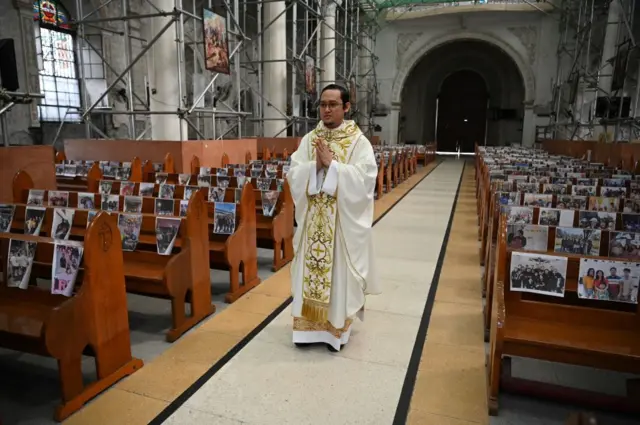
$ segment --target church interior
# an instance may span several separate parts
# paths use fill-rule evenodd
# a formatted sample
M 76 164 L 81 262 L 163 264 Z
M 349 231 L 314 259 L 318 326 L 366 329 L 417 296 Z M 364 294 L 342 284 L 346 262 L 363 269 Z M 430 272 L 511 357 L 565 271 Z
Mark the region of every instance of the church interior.
M 625 0 L 0 0 L 0 425 L 284 425 L 640 425 L 640 2 Z M 333 202 L 337 224 L 349 196 L 302 193 L 291 182 L 306 147 L 333 106 L 321 99 L 325 86 L 339 84 L 344 117 L 370 152 L 371 178 L 334 150 L 332 158 L 370 184 L 372 256 L 366 266 L 382 290 L 367 297 L 360 311 L 367 320 L 349 320 L 349 342 L 339 348 L 294 343 L 297 315 L 295 271 L 309 230 L 308 215 L 317 198 Z M 329 243 L 341 246 L 326 257 L 346 257 L 347 272 L 359 276 L 343 229 Z M 323 320 L 335 337 L 342 330 Z M 337 187 L 350 180 L 338 173 Z

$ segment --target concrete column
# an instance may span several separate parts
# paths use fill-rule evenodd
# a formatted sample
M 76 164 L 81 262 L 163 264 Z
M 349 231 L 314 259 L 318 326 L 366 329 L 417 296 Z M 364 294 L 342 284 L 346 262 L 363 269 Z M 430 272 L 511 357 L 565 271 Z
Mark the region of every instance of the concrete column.
M 176 41 L 176 28 L 180 25 L 176 21 L 158 40 L 151 49 L 148 62 L 149 68 L 150 102 L 151 111 L 167 111 L 175 112 L 183 106 L 180 97 L 180 93 L 185 93 L 184 87 L 185 73 L 184 63 L 178 64 L 178 57 L 184 57 L 183 45 Z M 151 115 L 151 135 L 154 140 L 188 140 L 187 124 L 176 114 L 163 114 L 161 115 Z M 156 34 L 170 21 L 171 17 L 151 18 L 150 33 L 147 39 L 151 38 Z M 175 6 L 175 0 L 157 0 L 153 3 L 159 9 L 167 12 L 173 10 Z
M 607 25 L 604 40 L 603 51 L 601 59 L 600 78 L 599 76 L 598 85 L 599 91 L 598 96 L 611 93 L 613 66 L 614 65 L 608 61 L 613 59 L 616 53 L 616 49 L 618 38 L 618 33 L 621 13 L 619 0 L 612 0 L 610 4 L 608 12 Z
M 321 68 L 323 69 L 321 84 L 322 87 L 336 82 L 336 54 L 335 50 L 336 44 L 336 37 L 335 33 L 336 21 L 336 8 L 341 2 L 341 0 L 330 1 L 325 10 L 325 21 L 323 25 L 323 56 Z
M 524 114 L 522 136 L 522 146 L 527 147 L 533 147 L 535 140 L 536 116 L 534 112 L 533 106 L 533 102 L 524 105 Z
M 401 109 L 401 104 L 392 103 L 389 120 L 389 133 L 388 131 L 389 138 L 386 142 L 391 145 L 395 145 L 398 144 L 399 128 L 400 113 Z
M 366 31 L 362 31 L 359 42 L 360 44 L 358 63 L 359 67 L 359 79 L 360 87 L 358 90 L 357 105 L 360 112 L 359 126 L 365 134 L 370 135 L 373 129 L 369 129 L 370 121 L 368 117 L 369 112 L 372 106 L 370 100 L 370 95 L 372 79 L 372 60 L 371 53 L 373 45 L 370 35 Z
M 263 71 L 263 95 L 265 99 L 263 108 L 265 121 L 263 125 L 265 137 L 286 137 L 287 120 L 285 116 L 287 104 L 287 77 L 286 48 L 287 44 L 286 33 L 286 6 L 284 1 L 264 3 L 263 36 Z

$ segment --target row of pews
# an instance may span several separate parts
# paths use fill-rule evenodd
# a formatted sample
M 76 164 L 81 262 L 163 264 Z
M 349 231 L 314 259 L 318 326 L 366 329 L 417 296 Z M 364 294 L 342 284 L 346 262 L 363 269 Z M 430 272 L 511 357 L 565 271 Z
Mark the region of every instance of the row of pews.
M 590 408 L 637 414 L 640 410 L 640 380 L 627 380 L 627 398 L 523 379 L 512 374 L 511 357 L 520 357 L 640 375 L 640 310 L 638 303 L 640 280 L 640 168 L 631 169 L 564 156 L 550 155 L 544 151 L 521 148 L 488 148 L 476 147 L 476 186 L 481 264 L 484 268 L 481 284 L 486 301 L 484 315 L 485 339 L 490 344 L 487 361 L 488 405 L 490 415 L 498 414 L 499 395 L 503 392 L 512 392 L 572 404 L 587 404 Z
M 178 173 L 171 155 L 167 154 L 163 163 L 154 163 L 135 158 L 128 162 L 68 160 L 61 151 L 56 154 L 56 191 L 37 187 L 28 172 L 18 171 L 11 182 L 13 202 L 0 205 L 0 222 L 6 231 L 0 231 L 0 347 L 55 358 L 58 364 L 62 400 L 54 414 L 56 421 L 62 421 L 110 386 L 143 366 L 143 361 L 132 356 L 126 293 L 165 299 L 171 304 L 172 325 L 165 338 L 171 343 L 216 311 L 211 296 L 210 269 L 229 271 L 229 290 L 224 299 L 233 302 L 259 284 L 257 247 L 274 250 L 272 270 L 280 270 L 293 258 L 294 207 L 286 180 L 288 152 L 276 155 L 265 149 L 255 161 L 247 154 L 245 164 L 231 164 L 225 155 L 218 167 L 202 166 L 197 156 L 192 157 L 190 170 Z M 418 171 L 418 148 L 398 147 L 375 148 L 379 169 L 375 195 L 379 199 Z M 90 383 L 83 382 L 81 363 L 84 355 L 96 358 L 96 380 Z M 61 268 L 76 269 L 75 284 L 59 291 L 56 271 Z M 435 159 L 435 150 L 425 149 L 422 160 L 425 165 Z M 26 274 L 24 286 L 10 288 L 9 283 Z M 37 279 L 52 279 L 50 289 L 38 284 Z M 61 209 L 69 220 L 61 227 Z M 232 205 L 233 215 L 220 207 Z M 59 252 L 72 252 L 71 256 L 60 256 Z M 26 257 L 32 257 L 30 265 L 23 261 Z

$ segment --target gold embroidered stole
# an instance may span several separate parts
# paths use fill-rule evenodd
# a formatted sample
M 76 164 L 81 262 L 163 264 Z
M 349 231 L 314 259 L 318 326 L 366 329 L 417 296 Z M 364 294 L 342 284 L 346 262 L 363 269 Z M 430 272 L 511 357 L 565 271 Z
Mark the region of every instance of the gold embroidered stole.
M 327 322 L 331 292 L 337 210 L 337 199 L 321 191 L 316 195 L 309 197 L 309 203 L 305 223 L 305 231 L 306 243 L 304 255 L 303 292 L 302 316 L 306 319 L 315 322 L 322 323 Z M 354 121 L 347 121 L 344 125 L 334 130 L 327 130 L 321 122 L 310 134 L 310 142 L 314 148 L 319 139 L 327 143 L 335 160 L 341 163 L 347 163 L 354 144 L 361 133 Z M 310 160 L 315 160 L 316 153 L 315 149 L 311 149 Z

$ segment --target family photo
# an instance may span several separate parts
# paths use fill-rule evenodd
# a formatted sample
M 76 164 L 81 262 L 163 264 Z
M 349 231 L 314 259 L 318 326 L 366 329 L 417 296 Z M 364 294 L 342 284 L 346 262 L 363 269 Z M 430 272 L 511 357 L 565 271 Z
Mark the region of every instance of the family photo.
M 69 243 L 69 245 L 63 244 L 56 244 L 54 250 L 54 254 L 52 272 L 52 281 L 51 294 L 60 294 L 69 297 L 72 295 L 81 261 L 83 252 L 83 246 Z
M 10 231 L 11 227 L 11 223 L 12 223 L 15 210 L 15 205 L 0 204 L 0 231 L 5 233 Z
M 216 202 L 214 209 L 214 228 L 213 233 L 220 234 L 232 234 L 235 232 L 236 218 L 236 204 L 232 203 Z
M 609 243 L 609 257 L 620 258 L 640 259 L 640 233 L 626 232 L 611 232 Z
M 138 242 L 143 216 L 140 214 L 119 214 L 118 219 L 118 227 L 121 235 L 122 249 L 124 251 L 134 251 Z
M 156 224 L 155 228 L 156 232 L 156 237 L 157 253 L 161 255 L 171 255 L 176 238 L 178 234 L 181 222 L 181 218 L 176 218 L 156 217 Z
M 640 264 L 636 263 L 617 261 L 589 259 L 584 258 L 580 260 L 578 294 L 579 298 L 621 302 L 637 304 L 638 300 L 638 290 L 640 278 Z
M 11 239 L 9 245 L 7 267 L 7 274 L 6 278 L 8 287 L 16 287 L 22 289 L 27 289 L 30 277 L 31 269 L 37 246 L 37 242 L 31 242 Z
M 511 224 L 507 226 L 507 246 L 512 249 L 520 249 L 528 251 L 540 251 L 545 252 L 547 249 L 549 228 L 547 226 L 539 225 Z
M 554 251 L 560 253 L 591 255 L 596 256 L 600 254 L 601 231 L 588 229 L 564 227 L 557 227 L 555 240 Z

